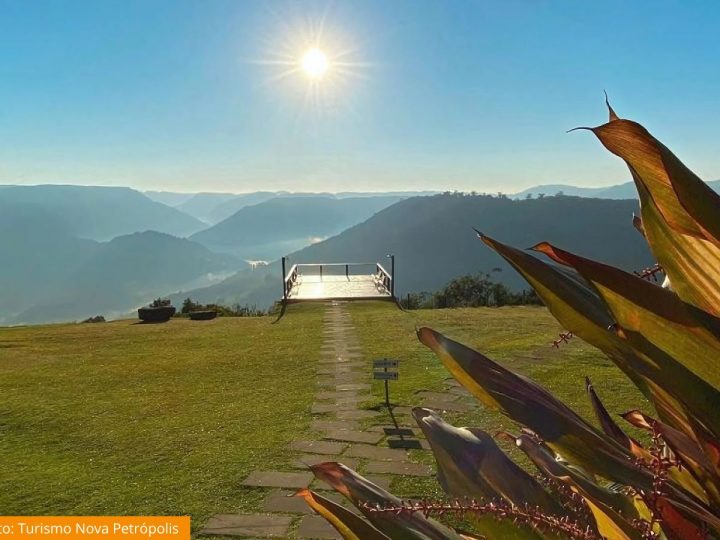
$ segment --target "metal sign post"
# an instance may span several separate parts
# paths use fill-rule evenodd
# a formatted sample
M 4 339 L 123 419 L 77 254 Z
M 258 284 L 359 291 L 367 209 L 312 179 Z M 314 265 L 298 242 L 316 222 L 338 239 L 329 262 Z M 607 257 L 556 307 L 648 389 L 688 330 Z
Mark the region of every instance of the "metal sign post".
M 385 403 L 388 408 L 390 408 L 389 392 L 389 380 L 398 380 L 398 371 L 388 371 L 388 368 L 398 369 L 399 360 L 387 359 L 379 359 L 377 360 L 373 360 L 373 370 L 382 369 L 384 371 L 373 371 L 373 378 L 377 380 L 383 380 L 385 389 Z

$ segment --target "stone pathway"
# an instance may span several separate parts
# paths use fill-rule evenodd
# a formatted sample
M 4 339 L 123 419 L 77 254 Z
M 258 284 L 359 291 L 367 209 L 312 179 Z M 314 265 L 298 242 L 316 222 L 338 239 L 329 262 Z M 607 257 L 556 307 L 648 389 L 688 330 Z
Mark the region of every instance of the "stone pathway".
M 352 468 L 380 486 L 389 489 L 393 476 L 399 475 L 425 477 L 433 475 L 431 467 L 410 461 L 407 448 L 429 448 L 410 415 L 411 407 L 394 407 L 393 412 L 397 425 L 386 425 L 372 420 L 380 415 L 378 411 L 363 409 L 359 405 L 370 400 L 371 358 L 364 357 L 344 303 L 335 302 L 329 304 L 324 317 L 324 339 L 318 363 L 316 400 L 311 409 L 313 419 L 311 424 L 312 438 L 291 443 L 289 450 L 295 454 L 292 464 L 294 471 L 253 471 L 242 484 L 268 490 L 263 505 L 264 514 L 222 514 L 213 516 L 199 534 L 222 535 L 259 538 L 334 539 L 342 538 L 324 519 L 313 513 L 302 499 L 292 496 L 298 488 L 309 487 L 355 511 L 344 498 L 316 480 L 306 468 L 310 465 L 330 461 L 338 461 Z M 417 392 L 417 405 L 444 411 L 466 412 L 473 406 L 466 392 L 452 380 L 447 380 L 447 392 Z

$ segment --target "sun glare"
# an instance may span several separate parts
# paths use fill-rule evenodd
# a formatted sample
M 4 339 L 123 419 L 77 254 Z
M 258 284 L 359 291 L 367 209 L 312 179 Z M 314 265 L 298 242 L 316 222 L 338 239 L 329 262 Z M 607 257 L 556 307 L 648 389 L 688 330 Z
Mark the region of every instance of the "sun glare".
M 352 110 L 352 96 L 358 84 L 362 83 L 371 64 L 361 60 L 359 44 L 349 35 L 339 32 L 328 23 L 329 7 L 321 15 L 309 16 L 305 13 L 291 11 L 273 14 L 274 26 L 263 30 L 266 45 L 263 56 L 250 62 L 268 67 L 268 76 L 263 83 L 287 89 L 285 96 L 301 104 L 300 113 L 309 112 L 315 115 L 335 114 L 338 110 Z
M 300 65 L 307 76 L 308 76 L 312 79 L 320 79 L 326 72 L 329 66 L 329 62 L 325 53 L 318 48 L 314 47 L 305 52 L 301 59 Z

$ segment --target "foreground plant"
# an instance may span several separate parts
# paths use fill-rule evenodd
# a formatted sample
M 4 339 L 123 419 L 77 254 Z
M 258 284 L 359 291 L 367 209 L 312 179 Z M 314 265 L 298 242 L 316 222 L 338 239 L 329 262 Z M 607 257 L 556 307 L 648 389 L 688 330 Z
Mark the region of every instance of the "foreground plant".
M 439 539 L 479 538 L 674 539 L 720 538 L 720 235 L 720 197 L 639 124 L 620 119 L 609 105 L 610 122 L 590 129 L 607 149 L 626 161 L 639 193 L 642 214 L 633 223 L 646 239 L 659 264 L 635 275 L 579 256 L 544 242 L 531 249 L 548 257 L 550 262 L 479 233 L 481 240 L 507 260 L 528 282 L 570 336 L 576 336 L 603 351 L 632 381 L 656 408 L 651 416 L 635 409 L 622 415 L 631 425 L 649 431 L 652 443 L 646 447 L 626 434 L 608 413 L 588 379 L 586 388 L 600 427 L 593 426 L 536 383 L 501 366 L 485 356 L 426 327 L 417 331 L 420 341 L 433 350 L 452 375 L 484 405 L 498 410 L 520 425 L 518 434 L 500 433 L 494 436 L 512 441 L 538 469 L 537 478 L 515 464 L 496 444 L 493 436 L 480 429 L 453 427 L 430 409 L 414 409 L 414 417 L 432 447 L 442 488 L 452 498 L 448 501 L 402 501 L 339 463 L 325 463 L 312 468 L 314 473 L 357 506 L 365 520 L 307 490 L 301 493 L 312 507 L 331 522 L 344 538 Z M 467 534 L 442 523 L 449 515 L 463 520 L 475 532 Z M 656 276 L 661 272 L 666 278 L 662 287 Z

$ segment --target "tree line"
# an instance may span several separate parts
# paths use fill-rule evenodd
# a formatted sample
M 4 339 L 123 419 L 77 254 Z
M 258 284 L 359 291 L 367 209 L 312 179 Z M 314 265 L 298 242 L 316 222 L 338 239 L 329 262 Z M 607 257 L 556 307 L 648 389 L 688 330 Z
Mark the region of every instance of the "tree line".
M 410 293 L 398 300 L 404 309 L 434 309 L 464 307 L 499 307 L 509 305 L 542 305 L 542 302 L 534 290 L 511 291 L 502 283 L 494 281 L 490 273 L 480 273 L 472 275 L 463 275 L 452 280 L 441 290 L 434 292 L 426 292 Z M 498 272 L 502 269 L 496 268 L 492 272 Z

